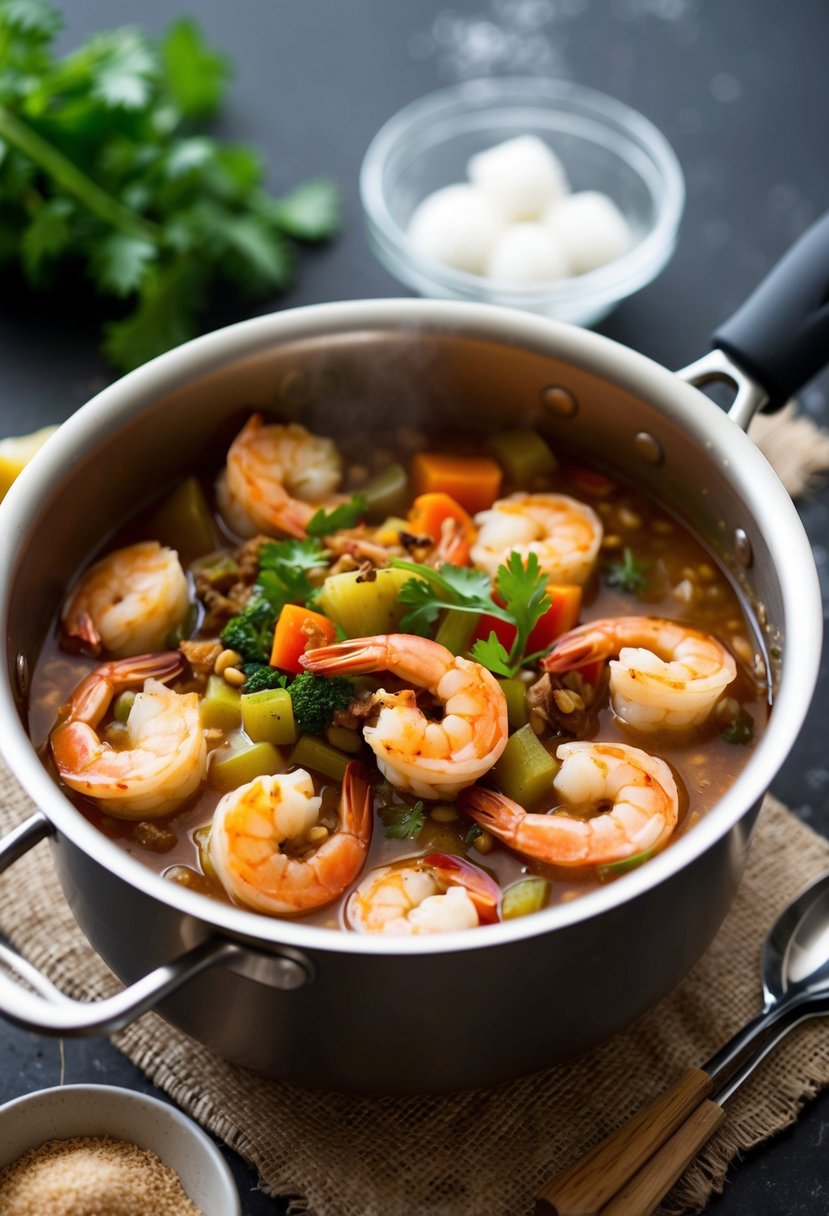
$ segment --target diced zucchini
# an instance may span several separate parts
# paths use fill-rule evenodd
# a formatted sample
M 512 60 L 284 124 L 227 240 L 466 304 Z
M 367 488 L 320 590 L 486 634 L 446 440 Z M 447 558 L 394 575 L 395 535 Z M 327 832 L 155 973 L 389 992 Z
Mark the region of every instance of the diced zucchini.
M 501 916 L 504 921 L 539 911 L 545 904 L 549 887 L 549 883 L 546 879 L 538 877 L 527 877 L 516 882 L 507 887 L 503 894 L 501 904 Z
M 241 719 L 241 698 L 239 690 L 231 686 L 220 676 L 210 675 L 204 697 L 200 704 L 200 713 L 201 723 L 204 728 L 217 728 L 223 730 L 230 730 L 239 726 Z
M 361 581 L 360 571 L 352 571 L 329 576 L 324 582 L 316 601 L 317 606 L 350 638 L 394 632 L 407 608 L 398 602 L 400 588 L 413 577 L 409 572 L 393 568 L 384 568 L 376 571 L 376 577 L 370 581 Z
M 362 737 L 357 731 L 340 726 L 332 725 L 325 732 L 326 740 L 334 747 L 341 751 L 351 754 L 359 752 L 362 746 Z
M 530 725 L 526 725 L 511 735 L 504 750 L 493 771 L 500 788 L 505 795 L 523 807 L 530 808 L 548 791 L 560 766 L 557 760 L 541 744 Z
M 186 566 L 195 559 L 216 549 L 221 541 L 205 496 L 197 479 L 191 476 L 169 494 L 152 514 L 147 527 L 147 534 L 177 551 L 182 564 Z
M 653 847 L 639 852 L 615 862 L 610 862 L 596 867 L 596 875 L 601 882 L 607 881 L 636 868 L 651 858 L 657 852 Z
M 401 514 L 405 511 L 408 501 L 408 477 L 404 468 L 399 463 L 391 463 L 361 488 L 360 492 L 364 498 L 366 506 L 365 510 L 367 521 L 376 523 L 381 522 L 388 516 Z
M 435 636 L 435 641 L 447 648 L 453 655 L 464 655 L 468 649 L 480 617 L 474 613 L 448 609 L 445 613 Z
M 526 697 L 527 689 L 523 681 L 511 678 L 503 678 L 498 681 L 504 693 L 507 704 L 508 723 L 511 730 L 517 730 L 524 726 L 528 723 L 528 710 Z
M 351 758 L 317 736 L 309 734 L 302 734 L 292 752 L 289 761 L 299 767 L 312 770 L 338 782 L 343 780 L 347 766 Z
M 297 735 L 290 695 L 286 689 L 277 688 L 241 695 L 240 701 L 241 719 L 244 730 L 251 740 L 258 742 L 266 741 L 279 745 L 287 745 L 295 743 Z
M 503 468 L 509 482 L 518 489 L 528 489 L 536 478 L 553 472 L 557 467 L 557 461 L 547 442 L 534 430 L 526 428 L 515 428 L 493 435 L 486 444 L 487 449 Z
M 271 742 L 257 742 L 246 748 L 237 750 L 223 749 L 211 753 L 208 775 L 211 786 L 219 791 L 226 792 L 237 788 L 251 781 L 258 776 L 278 773 L 284 770 L 282 758 L 276 747 Z

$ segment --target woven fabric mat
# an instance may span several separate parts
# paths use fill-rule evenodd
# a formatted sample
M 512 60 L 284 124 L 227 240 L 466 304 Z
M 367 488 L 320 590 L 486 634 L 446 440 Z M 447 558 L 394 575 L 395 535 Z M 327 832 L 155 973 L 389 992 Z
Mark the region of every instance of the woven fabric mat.
M 670 996 L 626 1031 L 572 1064 L 492 1089 L 452 1096 L 373 1099 L 304 1090 L 294 1085 L 270 1080 L 229 1065 L 151 1013 L 115 1038 L 118 1047 L 183 1108 L 257 1167 L 266 1193 L 293 1196 L 290 1212 L 300 1216 L 526 1216 L 540 1185 L 657 1094 L 685 1067 L 705 1061 L 760 1005 L 759 956 L 766 932 L 787 901 L 829 866 L 829 845 L 770 796 L 761 814 L 746 873 L 735 904 L 709 951 Z M 819 1021 L 797 1029 L 730 1104 L 726 1122 L 659 1209 L 667 1214 L 701 1211 L 711 1193 L 721 1188 L 731 1158 L 793 1122 L 804 1102 L 829 1082 L 829 1034 Z M 44 842 L 0 878 L 0 928 L 28 958 L 70 995 L 93 1000 L 117 989 L 117 982 L 80 933 L 64 899 Z M 754 435 L 795 494 L 829 465 L 829 442 L 806 419 L 759 420 L 762 434 Z M 0 761 L 0 833 L 22 821 L 34 808 Z

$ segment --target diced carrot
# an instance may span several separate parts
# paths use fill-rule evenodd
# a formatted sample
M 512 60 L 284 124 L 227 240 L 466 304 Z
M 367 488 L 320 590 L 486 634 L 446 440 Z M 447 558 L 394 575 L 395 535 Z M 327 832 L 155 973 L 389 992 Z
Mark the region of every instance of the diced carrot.
M 423 452 L 415 455 L 412 464 L 412 477 L 413 489 L 417 495 L 442 492 L 448 494 L 468 512 L 473 514 L 492 505 L 499 493 L 503 473 L 496 461 L 488 457 L 473 457 L 431 452 Z
M 557 638 L 574 627 L 578 620 L 582 601 L 582 587 L 575 585 L 560 585 L 550 584 L 546 590 L 551 602 L 550 606 L 534 627 L 527 641 L 527 653 L 531 654 L 548 649 Z M 515 639 L 515 627 L 495 617 L 484 614 L 479 619 L 473 639 L 488 639 L 490 632 L 494 632 L 508 652 Z M 499 602 L 496 594 L 494 599 Z
M 578 489 L 597 497 L 604 498 L 618 488 L 618 484 L 614 479 L 599 471 L 584 467 L 576 467 L 568 470 L 568 480 Z
M 408 515 L 409 530 L 416 536 L 430 536 L 436 543 L 442 540 L 444 521 L 454 520 L 459 526 L 456 536 L 446 545 L 445 560 L 457 566 L 468 564 L 471 545 L 478 533 L 470 516 L 458 502 L 445 492 L 432 492 L 419 495 L 413 502 Z
M 336 634 L 335 626 L 328 617 L 302 606 L 287 603 L 282 609 L 276 624 L 270 661 L 271 665 L 285 671 L 298 674 L 304 670 L 299 661 L 315 632 L 322 635 L 322 641 L 315 642 L 318 645 L 334 641 Z

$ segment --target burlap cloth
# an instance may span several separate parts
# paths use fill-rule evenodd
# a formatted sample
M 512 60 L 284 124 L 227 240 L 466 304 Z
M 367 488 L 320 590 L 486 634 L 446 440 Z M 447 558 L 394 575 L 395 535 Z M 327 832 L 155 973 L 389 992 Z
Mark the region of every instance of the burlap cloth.
M 701 1063 L 758 1009 L 760 1002 L 759 957 L 764 935 L 788 900 L 829 866 L 829 845 L 770 796 L 761 813 L 746 873 L 737 900 L 712 946 L 681 985 L 632 1027 L 574 1063 L 492 1089 L 452 1096 L 373 1099 L 309 1091 L 231 1066 L 151 1014 L 116 1037 L 117 1046 L 184 1109 L 256 1167 L 266 1193 L 292 1196 L 291 1213 L 335 1216 L 525 1216 L 540 1185 L 664 1088 L 685 1066 Z M 819 1020 L 796 1030 L 728 1106 L 728 1119 L 659 1210 L 672 1213 L 701 1211 L 713 1189 L 721 1189 L 730 1159 L 793 1122 L 804 1101 L 829 1083 L 829 1032 Z M 97 998 L 117 989 L 117 983 L 78 930 L 63 898 L 45 842 L 16 864 L 12 874 L 0 880 L 0 926 L 14 944 L 64 990 L 75 997 Z M 827 440 L 803 419 L 761 420 L 762 443 L 795 494 L 829 463 Z M 5 832 L 32 812 L 31 803 L 5 768 L 0 766 L 0 831 Z M 463 1035 L 484 1053 L 487 1043 L 475 1044 L 471 1026 Z M 784 469 L 774 454 L 775 444 L 789 465 Z M 793 446 L 809 458 L 793 459 Z

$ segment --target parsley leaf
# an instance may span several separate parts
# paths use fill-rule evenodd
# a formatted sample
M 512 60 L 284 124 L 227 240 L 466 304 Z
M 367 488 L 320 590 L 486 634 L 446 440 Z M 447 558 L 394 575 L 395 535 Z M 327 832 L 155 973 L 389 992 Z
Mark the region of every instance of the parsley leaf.
M 649 563 L 644 559 L 637 558 L 632 549 L 625 547 L 622 562 L 608 564 L 605 573 L 605 581 L 609 587 L 617 587 L 626 592 L 635 594 L 644 588 L 649 582 Z
M 495 586 L 498 594 L 516 624 L 516 636 L 509 655 L 512 670 L 505 674 L 514 675 L 523 660 L 528 639 L 538 621 L 550 607 L 550 600 L 547 594 L 548 577 L 541 569 L 536 552 L 529 553 L 525 564 L 519 554 L 513 551 L 509 555 L 507 562 L 500 565 L 496 573 Z
M 472 568 L 455 566 L 445 563 L 437 569 L 401 559 L 393 558 L 390 564 L 394 567 L 408 571 L 417 576 L 404 583 L 397 598 L 410 609 L 402 619 L 400 628 L 404 632 L 426 635 L 442 611 L 447 607 L 478 614 L 486 613 L 511 622 L 513 618 L 492 601 L 490 579 L 486 573 Z
M 731 744 L 747 746 L 753 742 L 754 736 L 754 720 L 746 711 L 741 710 L 734 718 L 722 734 L 723 740 Z
M 386 829 L 386 837 L 394 839 L 413 839 L 418 836 L 423 829 L 426 818 L 422 801 L 418 801 L 411 806 L 404 804 L 398 804 L 390 805 L 380 809 L 379 813 Z
M 117 296 L 128 296 L 138 289 L 150 263 L 156 258 L 157 248 L 154 244 L 141 238 L 119 232 L 115 232 L 99 241 L 92 256 L 92 266 L 96 279 L 108 291 Z
M 256 585 L 258 591 L 277 612 L 287 603 L 305 603 L 317 589 L 308 572 L 327 566 L 329 554 L 316 539 L 306 540 L 292 540 L 265 543 L 259 553 L 259 572 Z
M 340 197 L 336 187 L 329 180 L 320 178 L 306 182 L 281 199 L 277 199 L 270 213 L 273 220 L 282 231 L 294 238 L 311 242 L 318 242 L 329 238 L 336 233 L 339 225 Z
M 229 61 L 206 45 L 197 24 L 189 19 L 182 19 L 170 27 L 163 41 L 161 50 L 165 85 L 171 99 L 186 118 L 199 118 L 211 115 L 219 106 L 230 71 Z
M 515 674 L 515 670 L 511 663 L 509 654 L 494 632 L 490 632 L 488 639 L 481 639 L 477 640 L 470 651 L 471 657 L 497 675 L 509 677 Z
M 349 500 L 327 512 L 322 508 L 315 513 L 306 526 L 306 532 L 309 536 L 318 537 L 323 537 L 336 532 L 341 529 L 347 529 L 355 527 L 365 512 L 366 502 L 364 495 L 358 493 L 351 496 Z

